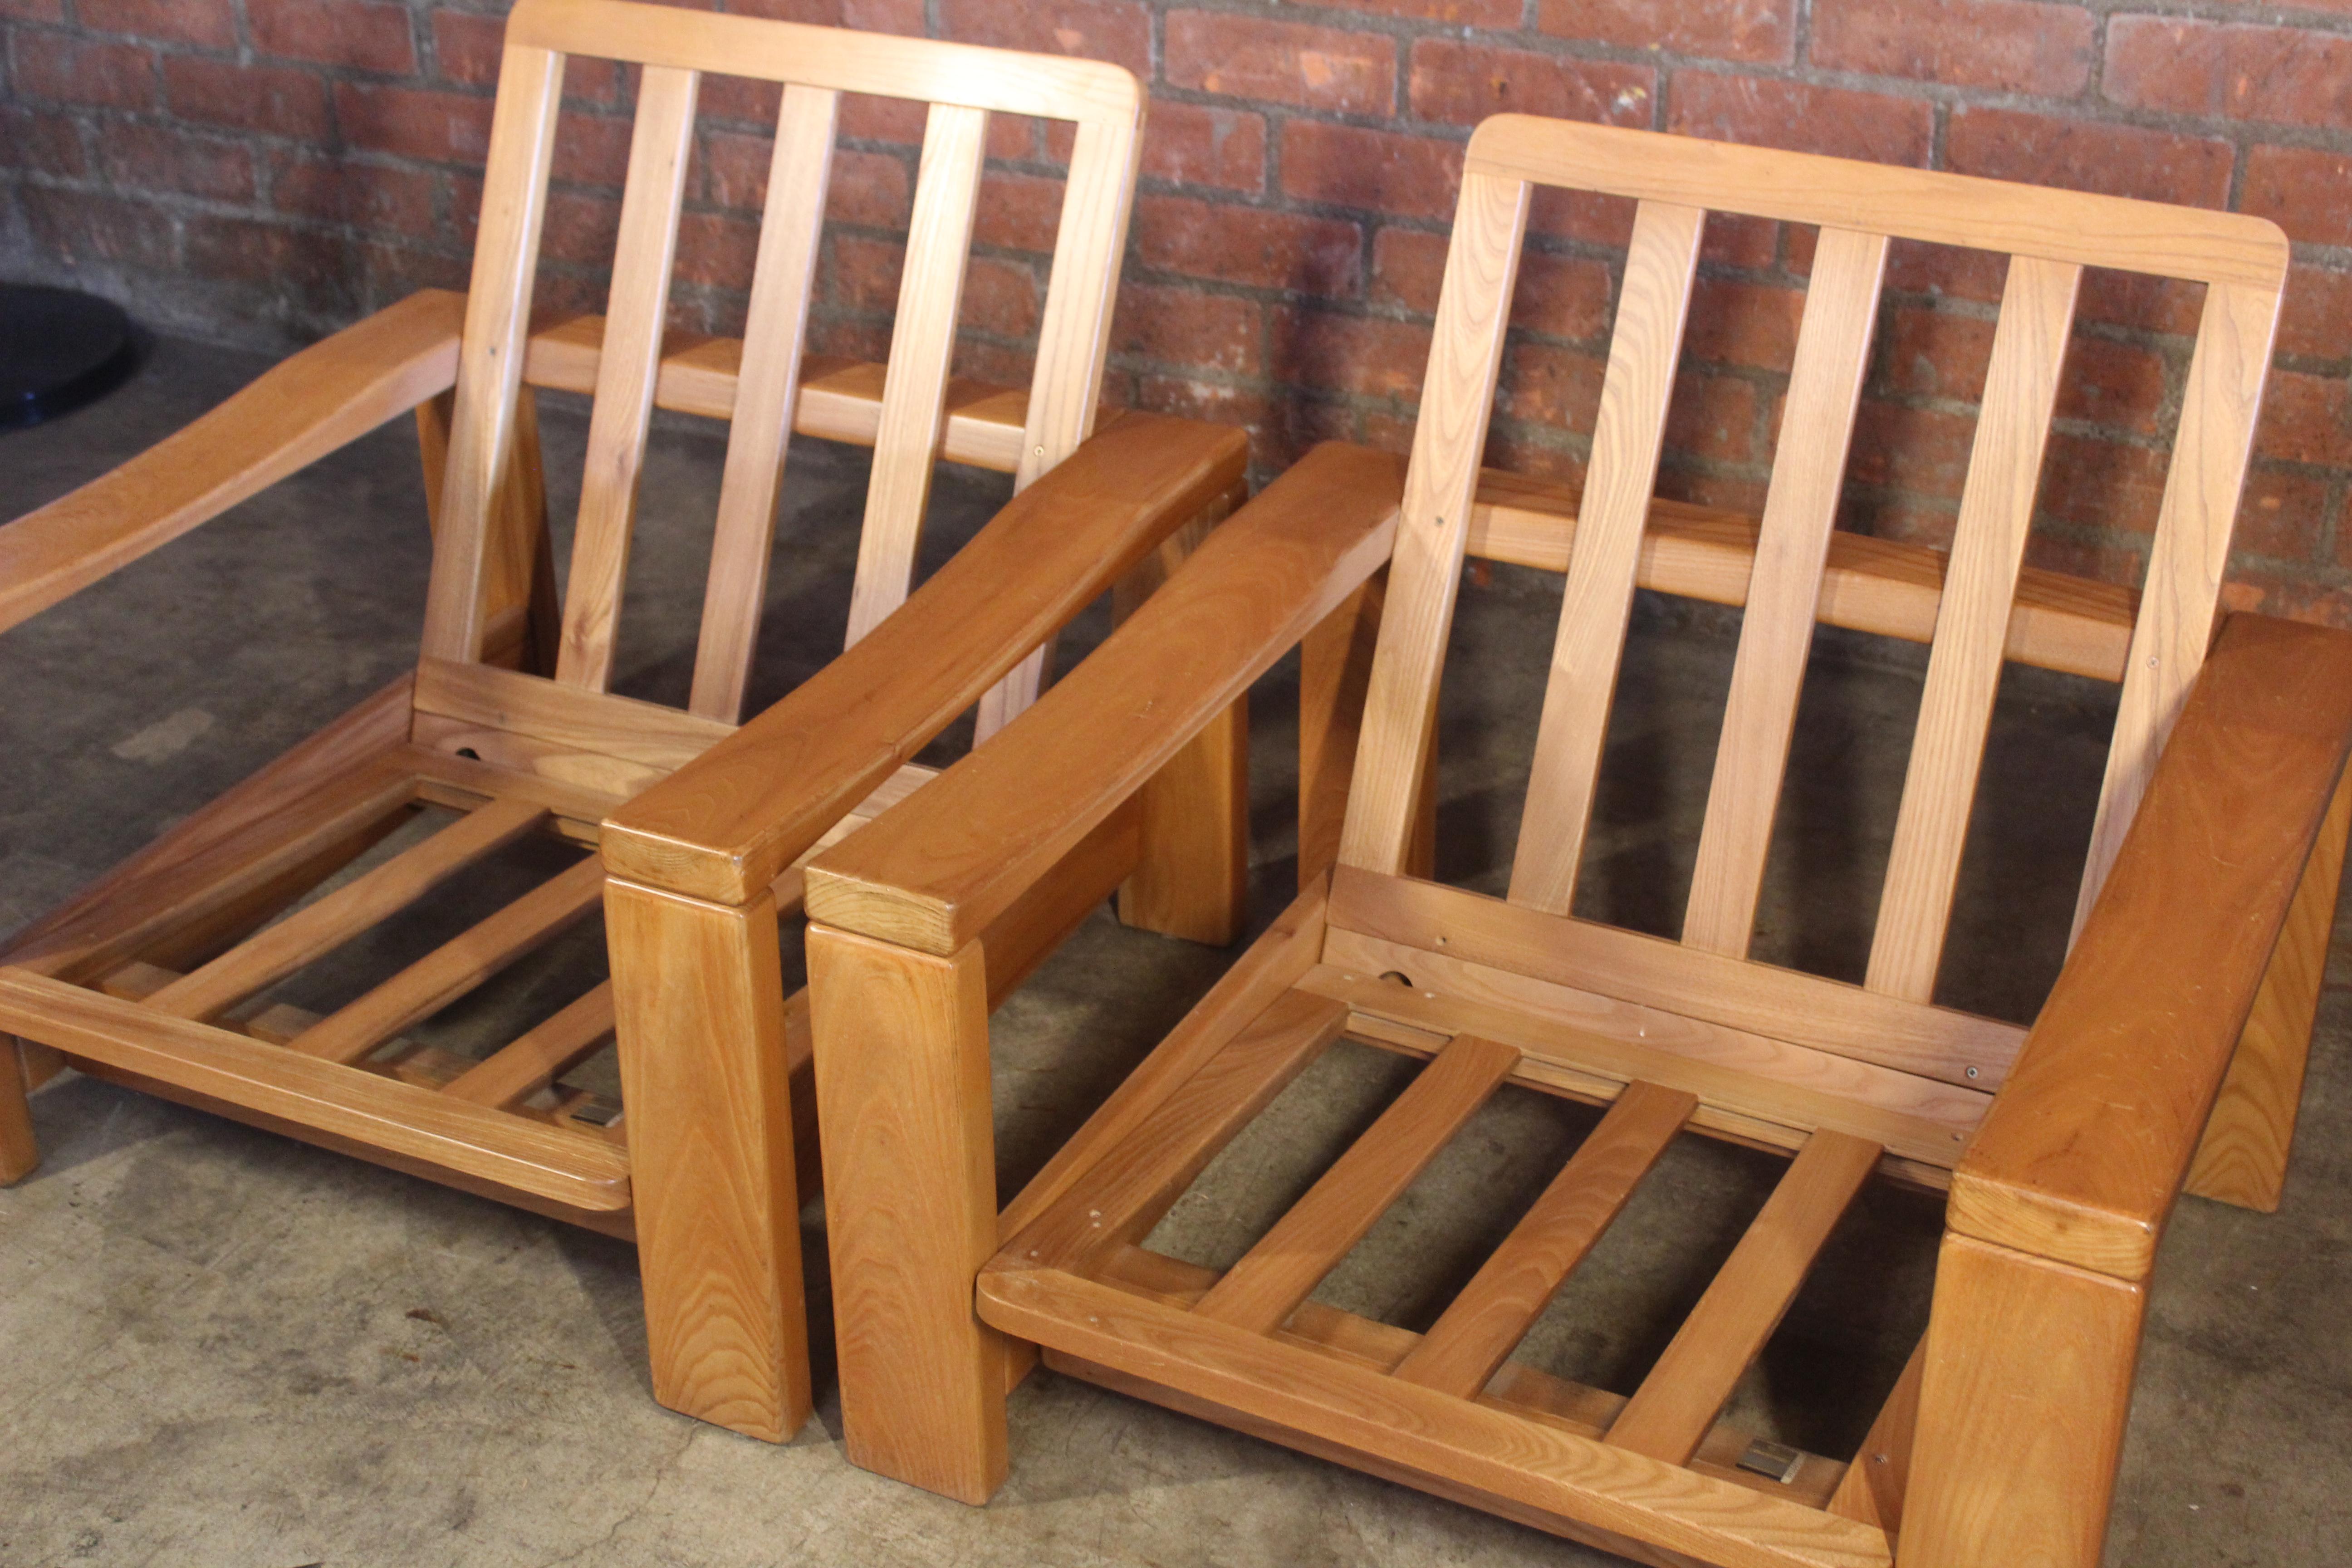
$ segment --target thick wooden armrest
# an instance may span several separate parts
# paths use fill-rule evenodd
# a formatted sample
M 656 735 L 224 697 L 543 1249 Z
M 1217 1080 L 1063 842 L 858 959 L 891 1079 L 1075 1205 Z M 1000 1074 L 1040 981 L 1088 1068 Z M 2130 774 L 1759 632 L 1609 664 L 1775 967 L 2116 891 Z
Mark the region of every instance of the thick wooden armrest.
M 2250 1010 L 2352 742 L 2352 635 L 2242 614 L 2229 618 L 2173 731 L 2111 874 L 2018 1060 L 1954 1175 L 1948 1225 L 1957 1232 L 2126 1279 L 2144 1279 Z
M 0 632 L 16 624 L 453 385 L 465 304 L 462 293 L 428 289 L 296 353 L 201 417 L 129 462 L 0 529 Z
M 857 835 L 811 862 L 805 904 L 814 920 L 935 954 L 950 955 L 979 935 L 1160 769 L 1191 738 L 1388 559 L 1402 484 L 1402 462 L 1388 455 L 1334 442 L 1317 448 L 1226 523 L 1112 637 L 1003 731 Z
M 1238 431 L 1174 418 L 1130 414 L 1106 427 L 1020 494 L 889 617 L 787 698 L 630 803 L 604 825 L 603 858 L 613 875 L 690 896 L 733 905 L 749 900 L 1004 674 L 1171 533 L 1243 482 L 1247 442 Z

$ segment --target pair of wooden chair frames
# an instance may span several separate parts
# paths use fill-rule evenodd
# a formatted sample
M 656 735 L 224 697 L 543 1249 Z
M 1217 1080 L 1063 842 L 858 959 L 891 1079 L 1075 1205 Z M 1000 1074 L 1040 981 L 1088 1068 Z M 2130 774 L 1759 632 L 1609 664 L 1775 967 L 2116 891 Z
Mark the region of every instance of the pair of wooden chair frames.
M 0 534 L 13 620 L 409 405 L 439 479 L 435 573 L 418 672 L 189 821 L 0 954 L 0 1025 L 81 1068 L 638 1240 L 658 1396 L 751 1434 L 787 1436 L 809 1406 L 794 1215 L 821 1137 L 846 1445 L 858 1464 L 975 1502 L 1003 1478 L 1006 1394 L 1039 1346 L 1052 1366 L 1654 1563 L 2096 1563 L 2157 1239 L 2180 1191 L 2276 1205 L 2351 813 L 2352 637 L 2244 616 L 2210 635 L 2287 261 L 2275 228 L 2241 217 L 1506 115 L 1472 138 L 1411 461 L 1327 445 L 1240 510 L 1237 437 L 1129 415 L 1088 439 L 1140 114 L 1133 82 L 1097 67 L 590 1 L 523 0 L 510 24 L 472 294 L 419 298 L 295 360 L 173 444 Z M 1243 692 L 1303 641 L 1301 896 L 1010 1205 L 994 1189 L 988 1013 L 1112 889 L 1134 923 L 1225 942 L 1240 922 Z M 1998 676 L 2009 659 L 2119 682 L 2121 704 L 2064 973 L 2030 1031 L 1935 1005 L 1934 988 Z M 1747 957 L 1802 671 L 1817 621 L 1932 646 L 1866 981 L 1844 984 Z M 2137 595 L 2021 565 L 2077 287 L 2086 266 L 2200 282 L 2204 305 L 2146 585 Z M 1644 937 L 1569 914 L 1634 586 L 1746 607 L 1683 939 Z M 1950 1194 L 1930 1328 L 1859 1453 L 1756 1475 L 1720 1412 L 1851 1200 L 1873 1173 Z M 1891 239 L 2003 252 L 2010 265 L 1967 483 L 1949 553 L 1832 528 Z M 1688 1133 L 1785 1152 L 1790 1170 L 1655 1367 L 1628 1397 L 1546 1376 L 1510 1354 L 1673 1138 Z M 1706 213 L 1807 224 L 1820 232 L 1770 489 L 1760 521 L 1651 500 Z M 1507 899 L 1425 879 L 1432 721 L 1465 555 L 1566 572 L 1565 598 Z M 1484 1100 L 1509 1081 L 1611 1109 L 1426 1334 L 1328 1309 L 1312 1292 Z M 1531 193 L 1548 185 L 1637 202 L 1582 493 L 1480 468 Z M 1198 1270 L 1141 1244 L 1211 1157 L 1342 1037 L 1429 1060 L 1403 1094 L 1230 1271 Z M 606 695 L 637 464 L 655 403 L 734 418 L 691 711 Z M 800 337 L 838 92 L 932 100 L 888 369 L 804 362 Z M 948 382 L 956 296 L 988 111 L 1078 121 L 1038 362 L 1027 403 Z M 735 730 L 787 426 L 877 447 L 847 653 L 780 704 Z M 698 70 L 788 81 L 745 344 L 660 342 Z M 609 316 L 530 330 L 527 304 L 563 54 L 645 65 Z M 501 843 L 537 831 L 601 853 L 336 1014 L 291 1020 L 266 987 Z M 400 1032 L 601 899 L 614 980 L 477 1065 L 404 1048 Z M 595 391 L 588 477 L 561 622 L 548 578 L 527 383 Z M 910 599 L 911 547 L 933 454 L 1013 469 L 1025 489 Z M 1033 707 L 1034 648 L 1122 574 L 1125 626 Z M 464 812 L 452 826 L 271 925 L 271 916 L 425 804 Z M 551 1084 L 618 1026 L 626 1114 L 598 1130 Z M 982 745 L 935 780 L 907 759 L 983 695 Z M 777 919 L 805 893 L 810 991 L 782 994 Z M 17 1075 L 0 1073 L 0 1152 L 16 1175 L 32 1159 Z

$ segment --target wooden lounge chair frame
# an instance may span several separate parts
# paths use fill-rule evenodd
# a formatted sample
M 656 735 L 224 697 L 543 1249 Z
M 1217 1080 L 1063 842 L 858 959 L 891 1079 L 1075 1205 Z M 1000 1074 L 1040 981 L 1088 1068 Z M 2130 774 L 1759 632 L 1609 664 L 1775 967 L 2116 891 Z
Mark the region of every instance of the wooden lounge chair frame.
M 2183 1189 L 2264 1208 L 2278 1199 L 2352 807 L 2352 636 L 2239 615 L 2208 644 L 2288 256 L 2274 227 L 2238 216 L 1509 115 L 1477 129 L 1468 156 L 1410 468 L 1358 447 L 1320 447 L 1225 524 L 1158 597 L 996 742 L 810 866 L 808 943 L 845 1440 L 855 1462 L 968 1501 L 984 1500 L 1004 1475 L 1004 1390 L 1035 1344 L 1054 1367 L 1655 1564 L 2097 1563 L 2158 1237 Z M 990 1153 L 986 1004 L 1000 984 L 984 935 L 1236 690 L 1303 635 L 1307 638 L 1302 838 L 1338 846 L 1290 909 L 1017 1197 L 999 1211 Z M 2117 679 L 2121 704 L 2067 964 L 2030 1031 L 1933 1005 L 1934 985 L 1997 678 L 2006 658 Z M 1852 985 L 1748 959 L 1759 884 L 1813 625 L 1825 619 L 1933 644 L 1866 982 Z M 2093 265 L 2201 281 L 2203 312 L 2147 583 L 2137 596 L 2020 569 L 2078 279 Z M 1688 911 L 1679 942 L 1574 918 L 1568 910 L 1634 585 L 1746 605 Z M 1756 1475 L 1722 1410 L 1859 1186 L 1875 1171 L 1949 1194 L 1929 1329 L 1860 1451 Z M 1950 553 L 1838 535 L 1832 527 L 1890 237 L 2004 252 L 2011 258 L 1971 464 Z M 1820 226 L 1779 455 L 1760 524 L 1706 518 L 1649 499 L 1706 212 Z M 1566 568 L 1565 599 L 1507 900 L 1412 876 L 1438 682 L 1465 553 Z M 1670 1140 L 1687 1131 L 1790 1153 L 1785 1176 L 1654 1368 L 1629 1398 L 1551 1377 L 1507 1358 Z M 1528 204 L 1537 184 L 1603 192 L 1638 203 L 1585 489 L 1576 499 L 1478 468 Z M 1611 1107 L 1549 1189 L 1423 1335 L 1312 1301 L 1314 1289 L 1496 1086 L 1512 1081 Z M 1332 1040 L 1344 1037 L 1429 1059 L 1407 1089 L 1236 1265 L 1219 1275 L 1144 1249 L 1145 1236 L 1222 1146 Z M 1335 836 L 1333 773 L 1353 779 Z
M 821 752 L 763 763 L 824 799 L 803 840 L 782 846 L 742 921 L 761 979 L 778 987 L 778 915 L 799 902 L 797 861 L 930 776 L 908 759 L 976 701 L 983 736 L 1028 702 L 1056 629 L 1116 581 L 1139 593 L 1243 494 L 1245 444 L 1236 432 L 1139 415 L 1093 426 L 1136 164 L 1142 98 L 1128 72 L 1095 63 L 602 0 L 520 0 L 509 19 L 470 293 L 425 292 L 302 353 L 139 459 L 0 531 L 0 628 L 14 624 L 385 420 L 415 409 L 436 535 L 419 666 L 17 936 L 0 956 L 0 1181 L 20 1179 L 37 1161 L 25 1095 L 62 1064 L 640 1243 L 659 1393 L 676 1407 L 772 1440 L 792 1435 L 809 1410 L 795 1185 L 793 1118 L 814 1105 L 782 1050 L 716 1063 L 741 1136 L 717 1170 L 706 1128 L 669 1123 L 646 1078 L 703 1068 L 639 1048 L 635 1019 L 692 977 L 630 966 L 625 907 L 605 912 L 619 948 L 613 976 L 480 1061 L 415 1045 L 402 1033 L 600 908 L 602 818 L 686 761 L 762 731 L 737 726 L 761 612 L 786 440 L 794 430 L 874 447 L 845 652 L 801 689 L 835 715 Z M 691 700 L 683 711 L 607 690 L 649 419 L 657 405 L 730 422 Z M 929 103 L 897 321 L 887 366 L 821 360 L 802 352 L 842 95 L 852 92 Z M 1076 121 L 1034 381 L 1025 392 L 950 380 L 950 358 L 991 112 Z M 699 82 L 706 71 L 784 83 L 744 342 L 664 334 Z M 567 56 L 632 61 L 642 68 L 608 314 L 528 324 Z M 588 851 L 560 875 L 323 1018 L 268 1003 L 267 988 L 524 835 L 554 835 Z M 583 495 L 561 610 L 550 567 L 532 387 L 593 393 Z M 940 457 L 1013 473 L 1014 500 L 908 601 L 934 462 Z M 1241 872 L 1236 795 L 1146 835 L 1139 860 L 1165 889 L 1233 903 Z M 425 805 L 456 810 L 457 821 L 282 919 L 271 920 Z M 688 1223 L 705 1177 L 762 1198 L 766 1224 L 726 1232 Z M 618 1034 L 625 1103 L 617 1108 L 557 1081 Z M 1141 896 L 1129 913 L 1149 925 L 1160 905 Z

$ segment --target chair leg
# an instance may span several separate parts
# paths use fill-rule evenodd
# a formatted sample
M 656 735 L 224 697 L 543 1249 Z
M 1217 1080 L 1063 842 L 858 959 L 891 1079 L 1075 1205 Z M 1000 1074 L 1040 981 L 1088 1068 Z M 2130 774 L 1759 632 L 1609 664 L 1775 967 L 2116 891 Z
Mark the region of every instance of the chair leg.
M 2347 770 L 2331 802 L 2185 1184 L 2189 1193 L 2263 1212 L 2275 1212 L 2281 1200 L 2315 1021 L 2325 979 L 2352 812 L 2352 770 Z
M 971 1504 L 985 1502 L 1005 1477 L 1007 1342 L 975 1314 L 975 1278 L 998 1244 L 984 963 L 978 942 L 944 959 L 811 923 L 807 947 L 845 1447 L 853 1464 Z
M 656 1398 L 668 1407 L 770 1442 L 790 1438 L 808 1418 L 811 1402 L 777 913 L 771 896 L 731 909 L 609 879 L 604 901 L 635 1218 Z
M 1903 1504 L 1896 1568 L 1979 1568 L 1995 1563 L 2033 1564 L 2037 1568 L 2099 1568 L 2143 1321 L 2145 1288 L 1948 1233 L 1939 1259 L 1907 1493 Z
M 27 1079 L 19 1043 L 12 1037 L 0 1034 L 0 1186 L 11 1185 L 31 1173 L 37 1166 L 39 1155 L 29 1116 Z

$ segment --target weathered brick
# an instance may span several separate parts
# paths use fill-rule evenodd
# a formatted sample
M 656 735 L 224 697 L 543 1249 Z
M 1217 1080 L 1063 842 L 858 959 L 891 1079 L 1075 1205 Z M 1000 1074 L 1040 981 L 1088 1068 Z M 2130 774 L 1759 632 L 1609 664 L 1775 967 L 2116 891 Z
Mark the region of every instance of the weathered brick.
M 1878 349 L 1880 371 L 1889 390 L 1906 396 L 1976 402 L 1982 396 L 1994 331 L 1993 321 L 1946 310 L 1904 307 L 1892 310 L 1882 325 Z
M 61 25 L 65 21 L 64 0 L 0 0 L 0 18 Z
M 68 267 L 114 267 L 161 270 L 175 265 L 173 215 L 149 202 L 29 184 L 18 187 L 16 198 L 34 242 L 42 251 Z
M 989 170 L 982 177 L 973 230 L 974 239 L 979 244 L 1041 253 L 1052 252 L 1066 184 L 1063 180 Z
M 1547 34 L 1633 48 L 1655 48 L 1725 60 L 1788 64 L 1794 57 L 1793 0 L 1723 0 L 1703 6 L 1682 0 L 1539 0 L 1537 26 Z
M 355 145 L 387 153 L 429 161 L 481 164 L 487 156 L 492 104 L 488 98 L 448 91 L 342 81 L 335 84 L 334 100 L 337 119 L 345 138 Z
M 1133 220 L 1136 256 L 1149 268 L 1255 287 L 1305 291 L 1324 298 L 1353 297 L 1360 284 L 1361 229 L 1355 224 L 1183 197 L 1146 195 L 1139 200 Z
M 2054 416 L 2091 422 L 2136 434 L 2151 436 L 2157 434 L 2168 384 L 2164 358 L 2147 348 L 2106 338 L 2077 334 L 2069 347 L 2055 405 Z
M 2342 628 L 2352 628 L 2352 597 L 2328 584 L 2268 572 L 2250 566 L 2233 555 L 2230 580 L 2223 584 L 2222 606 L 2231 612 L 2251 611 L 2279 617 L 2298 619 Z
M 1651 122 L 1657 72 L 1648 67 L 1496 47 L 1446 38 L 1423 38 L 1413 44 L 1408 91 L 1413 114 L 1421 119 L 1472 125 L 1490 115 L 1508 111 L 1646 128 Z
M 748 290 L 753 275 L 759 230 L 755 223 L 735 215 L 704 212 L 682 213 L 678 231 L 675 281 L 679 285 L 738 291 Z
M 1255 192 L 1265 188 L 1266 139 L 1265 117 L 1254 112 L 1168 101 L 1153 103 L 1146 121 L 1141 166 L 1142 176 L 1174 183 Z
M 1993 90 L 2051 97 L 2071 97 L 2084 87 L 2096 49 L 2096 21 L 2091 12 L 2074 5 L 2031 3 L 2027 0 L 1815 0 L 1809 55 L 1811 63 L 1827 68 L 1899 77 Z
M 633 128 L 633 120 L 623 116 L 589 113 L 567 109 L 559 114 L 551 175 L 557 182 L 619 189 L 625 182 Z
M 1208 92 L 1362 115 L 1385 115 L 1394 110 L 1395 43 L 1383 35 L 1276 21 L 1227 13 L 1174 11 L 1166 16 L 1163 74 L 1171 85 Z
M 1708 213 L 1702 232 L 1700 260 L 1702 265 L 1759 270 L 1773 267 L 1779 256 L 1781 226 L 1775 222 L 1717 211 Z
M 1865 395 L 1858 406 L 1848 472 L 1849 482 L 1939 497 L 1956 498 L 1961 493 L 1973 438 L 1974 417 L 1935 409 L 1899 405 Z
M 0 166 L 38 170 L 48 174 L 70 178 L 86 175 L 89 166 L 80 124 L 71 112 L 37 110 L 16 105 L 0 105 Z
M 1675 73 L 1669 90 L 1667 128 L 1674 132 L 1715 140 L 1925 167 L 1932 146 L 1933 107 L 1924 100 L 1745 76 L 1684 69 Z
M 2077 302 L 2078 320 L 2179 335 L 2194 334 L 2200 316 L 2203 289 L 2200 285 L 2150 275 L 2086 268 Z
M 1951 112 L 1945 142 L 1948 165 L 1958 172 L 2138 198 L 2213 207 L 2225 205 L 2235 150 L 2228 142 L 2108 123 L 1963 105 Z
M 348 314 L 356 309 L 356 277 L 349 242 L 339 236 L 237 217 L 205 216 L 187 219 L 182 265 L 192 274 L 266 288 L 281 298 L 290 295 L 299 308 Z
M 2347 434 L 2347 388 L 2345 378 L 2273 370 L 2269 378 L 2253 447 L 2260 456 L 2308 464 L 2341 465 L 2352 459 L 2352 444 Z
M 495 86 L 501 59 L 505 22 L 502 17 L 443 9 L 433 14 L 433 46 L 438 79 L 458 84 L 486 87 Z M 618 62 L 580 56 L 567 58 L 564 92 L 571 99 L 608 105 L 615 100 L 624 73 Z M 724 78 L 706 78 L 703 92 L 705 100 L 714 85 Z
M 1288 196 L 1396 216 L 1434 218 L 1451 217 L 1459 184 L 1464 153 L 1460 144 L 1387 132 L 1294 120 L 1285 124 L 1282 142 L 1282 188 Z
M 2292 239 L 2305 243 L 2336 246 L 2352 245 L 2352 153 L 2313 148 L 2259 145 L 2249 150 L 2241 210 L 2277 222 Z
M 2049 437 L 2038 504 L 2043 516 L 2083 529 L 2117 530 L 2138 536 L 2154 532 L 2168 465 L 2168 454 L 2145 447 L 2095 437 L 2054 430 Z
M 78 0 L 76 20 L 84 29 L 214 48 L 233 48 L 236 42 L 235 8 L 232 0 Z
M 1590 435 L 1594 426 L 1605 366 L 1602 357 L 1585 351 L 1521 341 L 1507 343 L 1498 380 L 1497 415 L 1570 434 Z
M 964 327 L 1014 339 L 1029 338 L 1038 330 L 1042 291 L 1035 270 L 1028 264 L 977 256 L 970 260 L 965 272 L 960 322 Z
M 193 134 L 156 125 L 132 122 L 107 125 L 97 140 L 100 163 L 110 183 L 117 188 L 164 194 L 178 193 L 226 202 L 250 202 L 256 192 L 255 165 L 249 148 L 241 142 L 222 137 Z
M 1756 384 L 1734 376 L 1686 372 L 1677 378 L 1663 435 L 1668 449 L 1706 460 L 1742 463 L 1753 462 L 1765 455 L 1759 444 L 1759 395 Z
M 1635 205 L 1630 199 L 1588 192 L 1538 187 L 1531 202 L 1528 228 L 1531 234 L 1547 235 L 1620 250 L 1629 243 Z
M 2298 266 L 2289 271 L 2277 344 L 2279 353 L 2334 361 L 2352 354 L 2352 274 Z
M 609 267 L 614 255 L 620 215 L 619 202 L 614 198 L 559 190 L 550 192 L 541 231 L 541 254 L 542 260 L 600 268 Z
M 2306 28 L 2227 25 L 2189 18 L 2128 16 L 2111 19 L 2102 90 L 2109 100 L 2130 107 L 2179 113 L 2341 128 L 2352 121 L 2352 38 Z
M 1375 235 L 1369 297 L 1378 302 L 1394 305 L 1425 315 L 1433 315 L 1438 301 L 1448 246 L 1446 235 L 1383 226 Z
M 412 74 L 416 64 L 410 13 L 405 5 L 373 0 L 246 0 L 247 25 L 255 47 L 265 54 L 389 75 Z
M 1418 396 L 1426 368 L 1432 335 L 1430 328 L 1420 323 L 1346 315 L 1312 308 L 1286 306 L 1272 311 L 1269 323 L 1276 378 L 1305 388 L 1410 399 Z
M 436 226 L 435 193 L 439 177 L 419 171 L 341 159 L 288 154 L 272 160 L 269 179 L 271 205 L 280 212 L 417 238 L 431 234 Z
M 1685 354 L 1692 360 L 1785 371 L 1791 362 L 1805 295 L 1796 289 L 1722 279 L 1700 279 L 1694 286 L 1685 334 Z
M 2255 466 L 2249 475 L 2237 516 L 2231 542 L 2233 553 L 2253 554 L 2286 562 L 2314 565 L 2325 563 L 2325 525 L 2328 515 L 2330 483 L 2326 478 Z
M 910 218 L 912 184 L 909 166 L 904 159 L 890 154 L 844 149 L 835 153 L 833 174 L 828 189 L 827 216 L 829 221 L 904 229 Z
M 331 127 L 324 81 L 312 72 L 287 68 L 247 66 L 186 56 L 171 56 L 163 61 L 165 89 L 172 110 L 182 119 L 311 142 L 324 142 Z
M 1252 462 L 1262 468 L 1286 467 L 1298 454 L 1281 439 L 1279 409 L 1265 391 L 1171 375 L 1148 374 L 1139 377 L 1129 405 L 1137 409 L 1244 428 L 1251 434 Z
M 823 286 L 827 298 L 853 310 L 887 311 L 895 309 L 904 261 L 904 246 L 898 243 L 845 234 L 829 237 L 824 247 Z
M 1144 78 L 1150 74 L 1151 12 L 1140 0 L 1044 0 L 1041 4 L 1006 5 L 1001 0 L 940 0 L 941 36 L 961 40 L 1051 54 L 1067 55 L 1118 64 Z
M 1238 375 L 1254 375 L 1263 369 L 1265 325 L 1260 308 L 1255 301 L 1222 295 L 1204 295 L 1194 290 L 1129 282 L 1120 288 L 1112 331 L 1112 353 L 1157 363 Z
M 18 91 L 32 98 L 121 109 L 150 109 L 156 101 L 155 60 L 151 50 L 132 44 L 91 42 L 58 34 L 18 31 L 12 37 L 15 81 Z
M 1023 343 L 1007 343 L 979 337 L 967 331 L 958 338 L 950 361 L 950 375 L 999 385 L 1026 387 L 1034 381 L 1035 354 L 1031 347 Z

